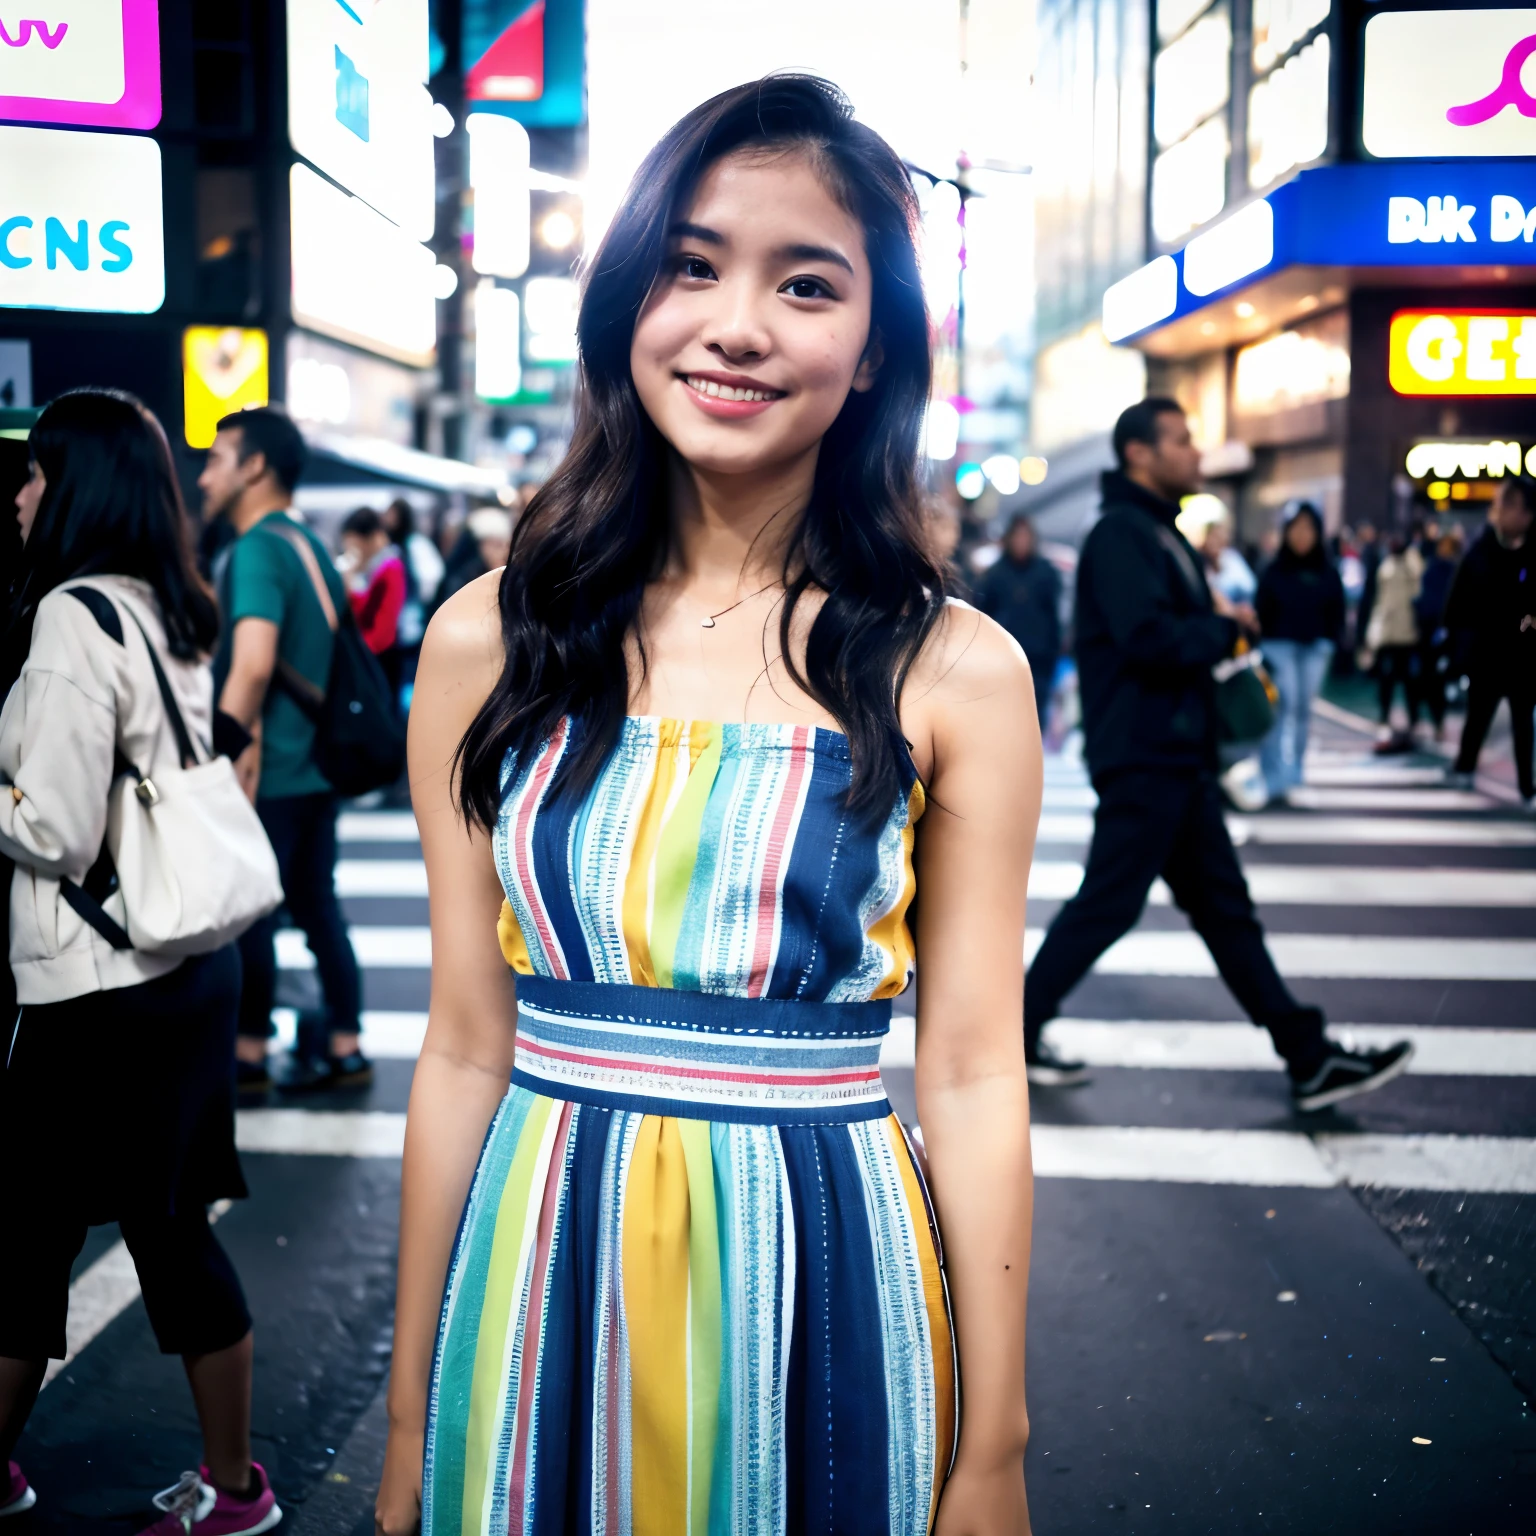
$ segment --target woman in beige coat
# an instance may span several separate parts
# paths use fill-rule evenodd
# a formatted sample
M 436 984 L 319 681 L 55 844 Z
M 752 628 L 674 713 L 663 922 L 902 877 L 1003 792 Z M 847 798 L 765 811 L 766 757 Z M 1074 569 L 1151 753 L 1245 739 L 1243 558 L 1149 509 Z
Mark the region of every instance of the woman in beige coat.
M 38 1499 L 11 1456 L 52 1358 L 65 1356 L 70 1267 L 93 1224 L 116 1221 L 134 1261 L 149 1318 L 163 1352 L 182 1354 L 204 1434 L 204 1465 L 155 1499 L 163 1514 L 144 1535 L 254 1536 L 282 1518 L 262 1470 L 250 1461 L 252 1324 L 239 1281 L 206 1216 L 208 1202 L 246 1194 L 233 1140 L 233 1048 L 241 978 L 236 945 L 184 959 L 133 949 L 106 837 L 110 788 L 131 770 L 150 780 L 185 762 L 155 671 L 157 661 L 187 733 L 207 744 L 212 731 L 212 680 L 207 658 L 219 632 L 216 603 L 192 567 L 188 524 L 161 426 L 135 399 L 113 392 L 85 389 L 62 396 L 44 411 L 30 436 L 31 476 L 16 501 L 24 551 L 4 634 L 3 680 L 11 682 L 0 717 L 0 849 L 12 862 L 9 950 L 21 1009 L 0 1034 L 0 1168 L 7 1170 L 6 1226 L 19 1237 L 0 1262 L 0 1516 L 30 1508 Z
M 1380 713 L 1377 753 L 1405 751 L 1411 749 L 1411 733 L 1424 700 L 1420 671 L 1419 632 L 1415 606 L 1423 578 L 1424 562 L 1418 548 L 1397 534 L 1378 570 L 1375 601 L 1366 630 L 1366 648 L 1374 654 Z M 1407 731 L 1394 731 L 1391 722 L 1392 703 L 1399 683 L 1403 689 L 1408 719 Z

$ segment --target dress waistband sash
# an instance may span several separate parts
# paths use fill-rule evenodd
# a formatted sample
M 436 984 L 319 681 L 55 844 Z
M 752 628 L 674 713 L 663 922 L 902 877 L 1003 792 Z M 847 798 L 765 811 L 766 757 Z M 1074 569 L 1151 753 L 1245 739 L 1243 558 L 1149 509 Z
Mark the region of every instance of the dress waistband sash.
M 890 1019 L 890 1001 L 838 1004 L 742 998 L 622 984 L 594 984 L 520 975 L 516 978 L 518 1021 L 513 1083 L 548 1097 L 606 1108 L 686 1118 L 761 1124 L 843 1123 L 880 1118 L 891 1113 L 879 1073 L 879 1053 Z

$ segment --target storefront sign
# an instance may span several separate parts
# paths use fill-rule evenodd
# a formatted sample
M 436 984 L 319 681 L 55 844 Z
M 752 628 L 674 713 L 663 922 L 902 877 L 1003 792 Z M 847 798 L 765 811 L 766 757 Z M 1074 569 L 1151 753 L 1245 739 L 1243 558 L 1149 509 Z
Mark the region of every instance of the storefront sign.
M 1536 158 L 1521 161 L 1395 162 L 1326 165 L 1305 170 L 1264 197 L 1273 214 L 1273 249 L 1270 259 L 1234 281 L 1248 283 L 1289 266 L 1414 268 L 1486 266 L 1536 267 Z M 1200 259 L 1210 248 L 1203 244 L 1235 225 L 1252 203 L 1226 221 L 1201 232 L 1170 258 L 1177 268 L 1176 305 L 1158 315 L 1151 304 L 1106 315 L 1106 333 L 1120 341 L 1163 321 L 1178 318 L 1240 291 L 1232 286 L 1205 292 L 1209 279 Z M 1149 275 L 1157 261 L 1131 274 L 1105 296 L 1166 290 L 1166 276 L 1155 282 Z M 1191 139 L 1167 154 L 1182 152 Z M 1154 225 L 1157 185 L 1154 173 Z
M 1495 440 L 1490 442 L 1427 442 L 1415 444 L 1406 455 L 1404 467 L 1407 475 L 1414 480 L 1434 478 L 1448 480 L 1452 478 L 1475 479 L 1484 477 L 1501 478 L 1506 474 L 1520 474 L 1523 464 L 1529 474 L 1536 460 L 1536 444 L 1523 456 L 1520 442 Z
M 435 169 L 430 97 L 425 84 L 428 71 L 428 0 L 373 0 L 372 4 L 348 4 L 338 0 L 288 0 L 289 137 L 295 150 L 418 240 L 431 239 L 435 218 Z
M 0 0 L 0 120 L 147 129 L 157 126 L 161 115 L 158 0 Z
M 415 366 L 425 366 L 433 360 L 436 342 L 435 255 L 360 200 L 347 195 L 303 165 L 295 164 L 290 173 L 292 306 L 295 322 Z
M 1192 239 L 1183 251 L 1183 279 L 1188 292 L 1198 296 L 1210 295 L 1269 265 L 1274 256 L 1274 220 L 1272 205 L 1266 199 L 1259 199 Z
M 1431 312 L 1401 311 L 1392 317 L 1389 334 L 1389 379 L 1394 391 L 1406 395 L 1456 396 L 1465 395 L 1536 395 L 1536 317 L 1512 312 Z
M 164 300 L 164 255 L 160 148 L 153 138 L 0 126 L 0 306 L 143 313 L 158 310 Z
M 233 327 L 190 326 L 183 335 L 184 402 L 184 436 L 189 447 L 204 450 L 213 444 L 218 420 L 232 412 L 269 403 L 268 339 L 264 330 Z
M 294 419 L 308 427 L 339 429 L 344 437 L 388 442 L 408 448 L 414 443 L 418 404 L 431 390 L 434 374 L 398 365 L 297 329 L 289 331 L 286 345 L 287 409 Z
M 1388 12 L 1372 17 L 1366 27 L 1361 139 L 1369 153 L 1379 157 L 1444 157 L 1525 156 L 1536 154 L 1536 21 L 1536 10 L 1450 9 Z

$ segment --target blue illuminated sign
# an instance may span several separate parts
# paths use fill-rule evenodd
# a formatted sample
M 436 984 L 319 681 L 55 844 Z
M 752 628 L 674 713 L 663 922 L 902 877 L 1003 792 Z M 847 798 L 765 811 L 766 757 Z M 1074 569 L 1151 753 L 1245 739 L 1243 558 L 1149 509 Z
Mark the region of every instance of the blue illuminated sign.
M 1273 244 L 1269 259 L 1244 271 L 1223 287 L 1212 289 L 1186 269 L 1186 249 L 1172 256 L 1179 270 L 1176 306 L 1155 321 L 1159 325 L 1197 310 L 1287 266 L 1360 266 L 1421 268 L 1431 266 L 1536 266 L 1536 160 L 1496 161 L 1405 161 L 1322 166 L 1305 171 L 1264 198 L 1272 210 Z M 1244 219 L 1246 207 L 1193 237 L 1188 245 L 1211 241 L 1225 226 Z M 1134 335 L 1154 328 L 1149 322 Z M 1130 339 L 1129 332 L 1111 338 Z

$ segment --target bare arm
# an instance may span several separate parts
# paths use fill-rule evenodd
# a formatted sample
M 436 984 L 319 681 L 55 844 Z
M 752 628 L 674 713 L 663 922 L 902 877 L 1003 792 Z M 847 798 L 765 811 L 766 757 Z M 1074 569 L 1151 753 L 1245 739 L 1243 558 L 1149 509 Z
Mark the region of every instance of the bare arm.
M 498 945 L 497 922 L 503 896 L 485 832 L 466 829 L 454 803 L 451 775 L 452 753 L 500 674 L 502 654 L 496 596 L 499 572 L 476 580 L 453 597 L 433 619 L 421 652 L 409 725 L 409 775 L 428 878 L 433 959 L 429 1022 L 410 1097 L 402 1176 L 401 1226 L 394 1350 L 388 1401 L 390 1427 L 385 1471 L 377 1506 L 378 1526 L 390 1536 L 411 1531 L 418 1522 L 424 1428 L 439 1311 L 455 1233 L 488 1126 L 508 1088 L 514 1052 L 515 1000 L 511 975 Z
M 237 776 L 249 799 L 255 800 L 260 775 L 261 729 L 263 705 L 276 665 L 280 626 L 267 619 L 249 616 L 238 620 L 233 631 L 230 668 L 217 708 L 236 719 L 251 735 L 252 740 L 235 763 Z
M 1021 650 L 995 624 L 953 605 L 937 642 L 938 678 L 920 706 L 932 752 L 929 805 L 917 828 L 919 984 L 915 1091 L 944 1245 L 956 1328 L 964 1406 L 956 1463 L 937 1515 L 940 1536 L 1017 1536 L 1029 1530 L 1022 1469 L 1029 1424 L 1024 1393 L 1025 1329 L 1032 1214 L 1029 1108 L 1022 1038 L 1023 952 L 1027 883 L 1041 800 L 1041 750 L 1031 677 Z

